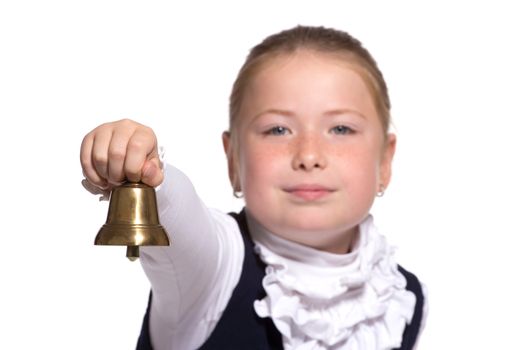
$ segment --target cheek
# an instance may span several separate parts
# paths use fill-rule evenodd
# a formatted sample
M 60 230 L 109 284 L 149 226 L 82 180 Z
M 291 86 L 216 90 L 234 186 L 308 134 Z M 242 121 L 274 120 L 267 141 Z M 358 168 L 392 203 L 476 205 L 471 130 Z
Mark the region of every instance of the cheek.
M 337 173 L 339 173 L 346 185 L 352 189 L 353 192 L 367 193 L 365 192 L 375 191 L 380 173 L 380 159 L 378 150 L 373 147 L 351 147 L 346 150 L 341 150 L 334 153 L 336 156 L 332 163 L 338 169 Z
M 250 144 L 246 144 L 242 151 L 239 159 L 241 182 L 244 190 L 250 189 L 252 185 L 255 187 L 259 186 L 265 182 L 271 180 L 274 176 L 274 175 L 279 173 L 279 169 L 282 169 L 283 150 L 266 146 L 264 147 Z

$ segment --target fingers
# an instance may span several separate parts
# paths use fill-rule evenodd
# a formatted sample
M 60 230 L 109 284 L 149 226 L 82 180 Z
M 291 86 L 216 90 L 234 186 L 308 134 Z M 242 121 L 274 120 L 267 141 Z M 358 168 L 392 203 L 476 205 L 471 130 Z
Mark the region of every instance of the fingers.
M 142 177 L 141 181 L 150 186 L 155 187 L 159 186 L 162 183 L 164 176 L 163 172 L 160 166 L 160 161 L 158 157 L 151 160 L 147 160 L 143 168 Z
M 127 156 L 127 149 L 131 136 L 133 135 L 134 129 L 125 128 L 121 129 L 117 128 L 113 130 L 112 135 L 107 152 L 108 156 L 107 157 L 108 167 L 107 180 L 112 185 L 119 185 L 127 178 L 126 171 L 124 167 Z
M 150 128 L 129 120 L 123 120 L 115 122 L 104 124 L 96 128 L 87 135 L 82 142 L 80 155 L 83 172 L 88 182 L 105 191 L 127 179 L 133 182 L 142 181 L 151 186 L 159 186 L 163 179 L 163 175 L 157 150 L 157 143 L 155 134 Z
M 102 189 L 106 189 L 108 185 L 105 177 L 101 177 L 98 173 L 96 169 L 95 162 L 93 158 L 93 150 L 95 138 L 95 133 L 92 131 L 86 135 L 82 142 L 81 147 L 80 157 L 82 168 L 83 173 L 87 180 L 92 184 Z
M 108 170 L 108 149 L 112 138 L 113 132 L 112 128 L 105 126 L 95 129 L 93 137 L 93 143 L 91 153 L 92 165 L 96 174 L 107 186 L 109 181 Z
M 158 158 L 156 138 L 152 130 L 146 127 L 141 128 L 137 128 L 131 136 L 128 141 L 126 155 L 123 170 L 125 172 L 125 176 L 128 180 L 133 182 L 144 181 L 144 179 L 142 179 L 143 169 L 147 160 L 154 158 Z

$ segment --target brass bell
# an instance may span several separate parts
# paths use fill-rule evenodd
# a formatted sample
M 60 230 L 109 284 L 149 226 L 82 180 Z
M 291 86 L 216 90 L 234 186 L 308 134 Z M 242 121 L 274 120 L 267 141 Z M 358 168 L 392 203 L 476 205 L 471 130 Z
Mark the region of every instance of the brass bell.
M 139 258 L 139 246 L 169 246 L 169 239 L 165 229 L 161 226 L 159 222 L 155 189 L 142 183 L 135 183 L 127 182 L 122 185 L 114 188 L 111 193 L 108 213 L 106 222 L 99 231 L 95 239 L 95 245 L 118 245 L 127 246 L 127 251 L 126 255 L 129 260 L 133 261 Z

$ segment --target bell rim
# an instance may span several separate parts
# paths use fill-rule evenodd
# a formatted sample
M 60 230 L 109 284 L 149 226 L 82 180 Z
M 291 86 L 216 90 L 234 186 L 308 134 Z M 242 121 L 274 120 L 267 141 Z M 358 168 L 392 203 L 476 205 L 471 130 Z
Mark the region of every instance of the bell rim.
M 160 225 L 128 224 L 104 224 L 99 231 L 93 244 L 97 245 L 135 246 L 169 246 L 170 244 L 168 235 L 164 228 Z

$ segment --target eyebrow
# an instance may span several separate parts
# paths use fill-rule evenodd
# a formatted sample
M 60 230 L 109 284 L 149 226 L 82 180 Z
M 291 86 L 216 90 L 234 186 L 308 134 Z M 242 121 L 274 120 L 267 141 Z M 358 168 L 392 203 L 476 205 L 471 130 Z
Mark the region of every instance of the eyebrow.
M 365 115 L 357 110 L 353 109 L 337 109 L 333 110 L 330 110 L 322 114 L 325 116 L 336 116 L 342 114 L 353 114 L 358 116 L 364 119 L 367 119 L 366 115 Z
M 323 113 L 323 116 L 331 117 L 343 114 L 353 114 L 358 116 L 364 119 L 368 118 L 363 114 L 357 110 L 353 109 L 345 108 L 340 109 L 336 109 L 327 111 Z M 296 116 L 294 112 L 287 110 L 271 108 L 258 113 L 255 115 L 254 120 L 265 114 L 275 114 L 290 117 Z
M 291 117 L 295 115 L 296 114 L 291 111 L 279 109 L 269 108 L 271 109 L 264 110 L 261 112 L 256 114 L 254 118 L 255 119 L 259 118 L 261 116 L 267 114 L 276 114 L 288 117 Z

